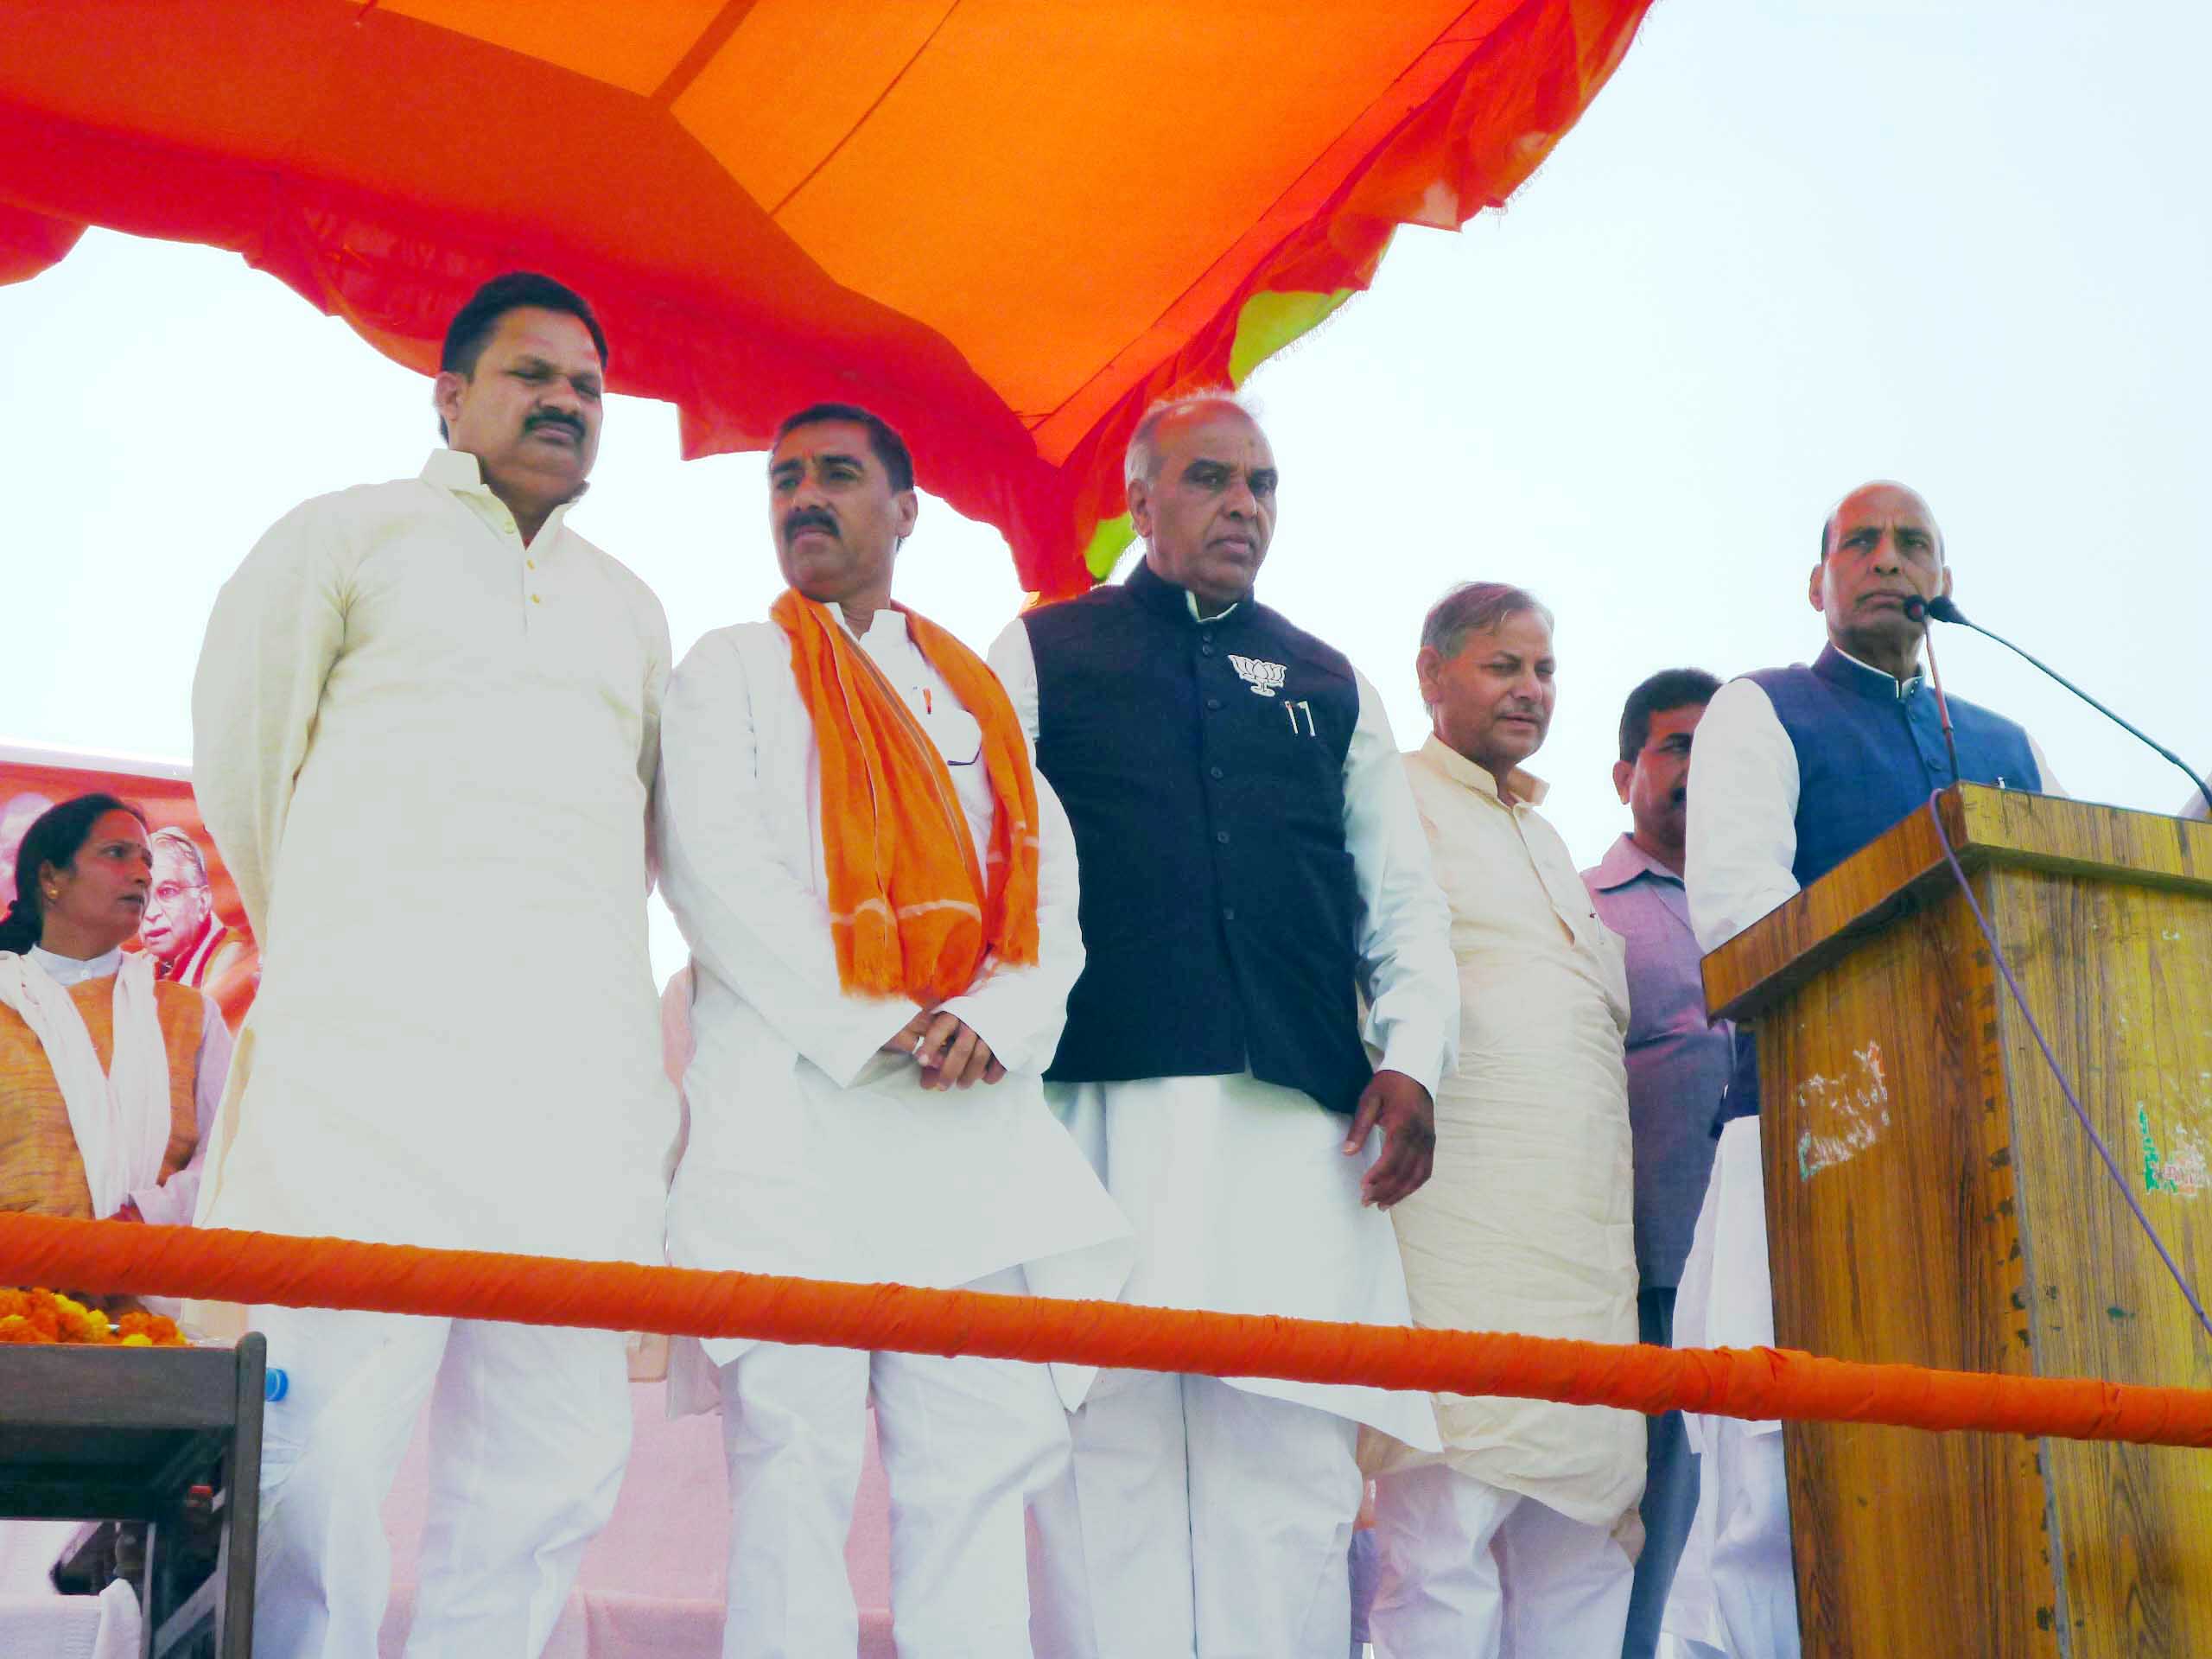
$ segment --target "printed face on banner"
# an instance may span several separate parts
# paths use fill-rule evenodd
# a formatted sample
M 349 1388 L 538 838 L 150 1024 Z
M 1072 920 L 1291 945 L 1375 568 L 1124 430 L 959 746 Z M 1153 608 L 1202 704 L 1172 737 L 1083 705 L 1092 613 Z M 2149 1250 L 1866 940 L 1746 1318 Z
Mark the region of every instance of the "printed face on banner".
M 153 884 L 139 937 L 142 945 L 166 965 L 175 966 L 204 933 L 213 914 L 213 893 L 204 868 L 205 858 L 187 831 L 164 829 L 152 840 Z
M 22 839 L 36 818 L 54 805 L 86 792 L 104 791 L 139 807 L 146 813 L 153 864 L 152 884 L 135 945 L 155 957 L 157 976 L 187 984 L 213 997 L 233 1031 L 241 1025 L 258 984 L 259 952 L 239 909 L 234 886 L 201 822 L 189 782 L 176 777 L 118 769 L 112 761 L 49 753 L 0 749 L 0 906 L 14 896 L 15 864 Z

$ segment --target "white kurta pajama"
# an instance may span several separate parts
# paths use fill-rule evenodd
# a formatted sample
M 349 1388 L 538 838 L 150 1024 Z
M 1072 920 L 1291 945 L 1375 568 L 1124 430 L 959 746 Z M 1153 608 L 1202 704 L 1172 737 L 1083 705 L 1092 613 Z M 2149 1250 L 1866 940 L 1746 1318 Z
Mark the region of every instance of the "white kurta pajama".
M 997 1084 L 931 1092 L 912 1058 L 879 1052 L 918 1010 L 909 999 L 849 996 L 841 987 L 830 920 L 817 744 L 781 627 L 752 623 L 709 633 L 686 658 L 669 691 L 661 806 L 664 888 L 694 953 L 689 1141 L 670 1198 L 669 1255 L 681 1266 L 1082 1298 L 1113 1296 L 1133 1255 L 1126 1224 L 1043 1101 L 1041 1084 L 1082 961 L 1072 838 L 1056 798 L 1039 777 L 1039 962 L 1022 968 L 988 965 L 971 990 L 941 1005 L 987 1041 L 1008 1074 Z M 671 1380 L 680 1407 L 722 1407 L 734 1510 L 725 1653 L 755 1659 L 850 1654 L 857 1625 L 842 1554 L 862 1457 L 865 1403 L 873 1390 L 891 1500 L 893 1631 L 904 1659 L 1029 1654 L 1023 1498 L 1065 1464 L 1065 1402 L 1081 1399 L 1090 1372 L 1025 1364 L 731 1341 L 677 1343 Z M 976 721 L 911 639 L 903 614 L 885 607 L 858 641 L 945 760 L 982 865 L 997 811 Z
M 1460 999 L 1460 1057 L 1438 1091 L 1436 1165 L 1429 1183 L 1393 1211 L 1417 1324 L 1605 1342 L 1635 1342 L 1637 1333 L 1630 1143 L 1624 1048 L 1630 1007 L 1622 944 L 1600 920 L 1560 837 L 1536 810 L 1544 786 L 1518 772 L 1504 800 L 1491 774 L 1433 737 L 1404 763 L 1451 916 Z M 1370 1628 L 1378 1654 L 1398 1659 L 1435 1653 L 1567 1659 L 1619 1649 L 1625 1618 L 1644 1463 L 1644 1424 L 1633 1413 L 1511 1399 L 1441 1395 L 1436 1403 L 1445 1450 L 1433 1455 L 1369 1438 L 1363 1457 L 1377 1477 L 1378 1588 Z
M 676 1105 L 663 1072 L 646 939 L 647 812 L 669 650 L 664 617 L 647 588 L 553 514 L 527 547 L 470 454 L 438 450 L 419 476 L 312 499 L 273 526 L 219 595 L 194 687 L 196 794 L 264 950 L 261 988 L 243 1032 L 200 1200 L 202 1224 L 432 1245 L 658 1262 Z M 610 1510 L 628 1446 L 629 1409 L 620 1335 L 323 1311 L 255 1310 L 292 1392 L 268 1417 L 256 1645 L 266 1653 L 369 1659 L 388 1590 L 389 1559 L 378 1512 L 422 1403 L 434 1393 L 435 1474 L 410 1655 L 536 1654 L 551 1628 L 584 1546 Z
M 1039 1651 L 1058 1659 L 1338 1659 L 1351 1626 L 1346 1554 L 1363 1488 L 1355 1452 L 1362 1424 L 1430 1448 L 1439 1443 L 1427 1397 L 1353 1386 L 1116 1372 L 1103 1375 L 1075 1418 L 1072 1478 L 1037 1508 L 1050 1573 Z M 1409 1322 L 1404 1274 L 1388 1215 L 1360 1203 L 1360 1185 L 1376 1153 L 1342 1154 L 1348 1122 L 1300 1093 L 1244 1074 L 1047 1086 L 1049 1096 L 1136 1232 L 1139 1253 L 1125 1299 L 1141 1305 L 1382 1324 Z M 1379 1066 L 1404 1073 L 1433 1092 L 1455 1052 L 1457 1022 L 1445 914 L 1379 696 L 1359 677 L 1357 720 L 1344 764 L 1344 835 L 1363 912 L 1357 949 L 1370 1001 L 1365 1037 Z M 1039 683 L 1027 631 L 1017 621 L 994 645 L 990 659 L 1034 741 Z

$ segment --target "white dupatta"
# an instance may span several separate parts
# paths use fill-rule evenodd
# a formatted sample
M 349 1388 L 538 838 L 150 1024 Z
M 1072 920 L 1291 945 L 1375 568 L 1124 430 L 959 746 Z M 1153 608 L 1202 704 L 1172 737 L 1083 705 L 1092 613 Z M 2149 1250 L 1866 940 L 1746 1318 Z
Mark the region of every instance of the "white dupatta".
M 19 1014 L 39 1039 L 60 1087 L 79 1152 L 96 1218 L 111 1217 L 133 1192 L 157 1186 L 172 1126 L 168 1058 L 158 1020 L 153 959 L 146 953 L 128 955 L 113 979 L 113 1064 L 103 1071 L 88 1030 L 69 992 L 29 957 L 0 951 L 0 1001 Z

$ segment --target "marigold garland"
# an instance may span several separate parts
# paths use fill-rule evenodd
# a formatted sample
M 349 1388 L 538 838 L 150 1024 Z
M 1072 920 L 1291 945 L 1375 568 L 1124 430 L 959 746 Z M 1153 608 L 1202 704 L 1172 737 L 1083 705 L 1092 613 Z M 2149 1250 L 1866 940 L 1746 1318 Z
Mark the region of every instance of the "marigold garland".
M 188 1345 L 172 1319 L 136 1309 L 112 1318 L 105 1310 L 86 1306 L 65 1294 L 41 1289 L 0 1289 L 0 1345 L 52 1344 L 122 1347 L 180 1347 Z

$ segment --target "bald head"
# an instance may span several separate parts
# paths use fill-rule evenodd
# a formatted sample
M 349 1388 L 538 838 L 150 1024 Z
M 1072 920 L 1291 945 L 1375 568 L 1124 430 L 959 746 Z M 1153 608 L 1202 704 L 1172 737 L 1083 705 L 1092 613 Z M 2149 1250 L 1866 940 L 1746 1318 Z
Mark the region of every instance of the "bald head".
M 1195 421 L 1217 417 L 1242 421 L 1257 429 L 1257 422 L 1236 398 L 1226 392 L 1203 392 L 1160 402 L 1147 411 L 1132 435 L 1125 449 L 1124 483 L 1149 482 L 1158 476 L 1162 430 L 1180 430 Z
M 1915 598 L 1926 601 L 1951 592 L 1951 575 L 1944 562 L 1941 531 L 1926 503 L 1915 491 L 1895 482 L 1877 481 L 1859 487 L 1839 502 L 1823 525 L 1821 559 L 1811 572 L 1808 594 L 1813 607 L 1822 613 L 1831 644 L 1857 659 L 1904 681 L 1916 672 L 1925 624 L 1909 614 L 1907 607 Z
M 1277 473 L 1268 441 L 1248 410 L 1225 396 L 1210 395 L 1178 401 L 1150 411 L 1131 438 L 1125 467 L 1130 518 L 1147 545 L 1147 560 L 1154 573 L 1217 610 L 1249 595 L 1271 539 L 1275 514 Z
M 1858 487 L 1838 502 L 1824 522 L 1821 533 L 1821 556 L 1824 561 L 1836 544 L 1839 526 L 1847 522 L 1863 523 L 1884 515 L 1910 515 L 1932 533 L 1939 559 L 1942 552 L 1942 533 L 1924 499 L 1910 487 L 1891 480 L 1874 480 Z

